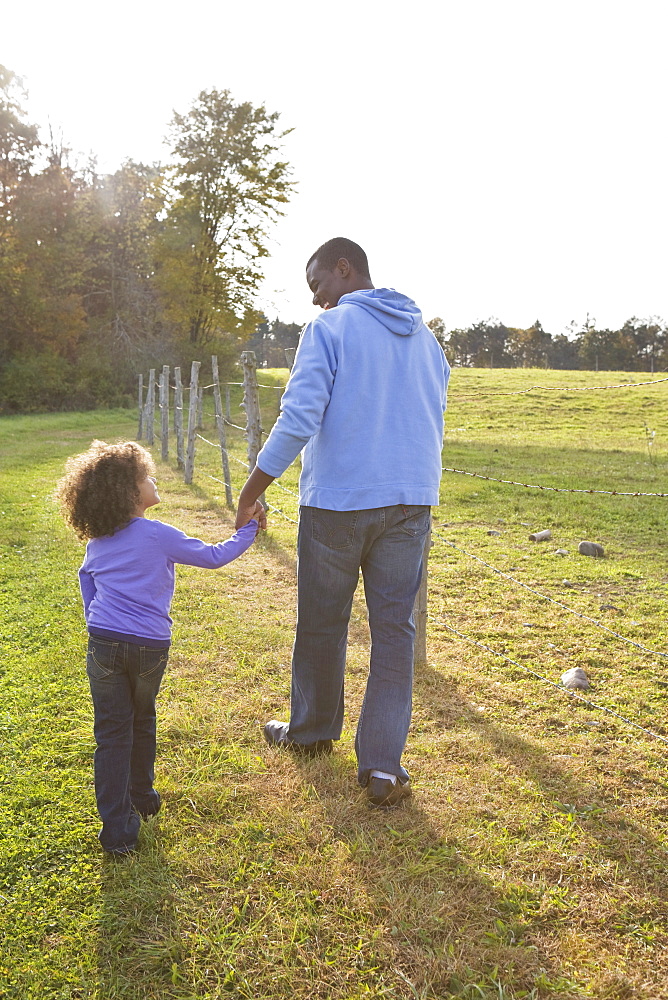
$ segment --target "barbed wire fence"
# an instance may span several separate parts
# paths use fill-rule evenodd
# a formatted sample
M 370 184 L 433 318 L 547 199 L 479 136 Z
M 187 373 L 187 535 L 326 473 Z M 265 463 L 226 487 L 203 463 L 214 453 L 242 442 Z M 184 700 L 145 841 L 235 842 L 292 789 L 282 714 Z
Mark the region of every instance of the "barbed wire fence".
M 180 367 L 174 368 L 174 384 L 170 385 L 169 366 L 164 365 L 157 381 L 155 369 L 150 369 L 146 385 L 143 374 L 138 375 L 138 440 L 144 438 L 150 447 L 155 444 L 156 394 L 157 389 L 162 461 L 168 461 L 170 396 L 173 391 L 173 425 L 178 469 L 183 470 L 184 482 L 193 483 L 197 441 L 220 451 L 222 479 L 205 471 L 206 477 L 224 487 L 226 507 L 233 509 L 238 490 L 233 486 L 230 461 L 245 469 L 245 478 L 255 466 L 265 432 L 262 423 L 259 389 L 281 392 L 286 388 L 283 384 L 271 385 L 258 382 L 255 352 L 245 351 L 239 359 L 244 381 L 220 383 L 217 356 L 211 357 L 212 379 L 211 384 L 199 385 L 201 362 L 192 362 L 189 385 L 183 386 Z M 445 629 L 453 636 L 507 662 L 574 699 L 614 717 L 619 721 L 659 741 L 668 742 L 667 738 L 620 713 L 550 679 L 539 671 L 527 666 L 458 629 L 441 617 L 430 612 L 428 604 L 428 556 L 433 544 L 445 545 L 478 562 L 511 585 L 522 587 L 540 601 L 551 603 L 620 641 L 651 657 L 668 658 L 668 652 L 653 649 L 615 631 L 602 623 L 531 587 L 447 538 L 440 529 L 433 528 L 425 538 L 423 574 L 414 609 L 416 631 L 415 666 L 425 665 L 427 661 L 427 621 L 436 629 Z M 497 479 L 474 472 L 444 467 L 442 473 L 458 474 L 525 489 L 566 493 L 598 494 L 613 497 L 642 497 L 667 498 L 668 493 L 629 492 L 588 488 L 577 489 Z M 216 443 L 203 435 L 204 397 L 212 389 L 213 412 L 218 438 Z M 245 440 L 247 462 L 228 452 L 227 429 L 239 432 Z M 230 389 L 243 389 L 241 406 L 247 419 L 244 425 L 232 422 Z M 261 500 L 268 510 L 296 528 L 299 521 L 263 496 Z M 667 378 L 652 381 L 601 386 L 583 387 L 589 390 L 623 389 L 668 382 Z M 569 391 L 575 387 L 532 386 L 528 389 L 490 395 L 522 394 L 534 390 Z M 299 494 L 276 479 L 272 485 L 299 503 Z M 183 425 L 184 396 L 188 392 L 187 427 Z M 294 352 L 286 352 L 288 367 L 292 367 Z

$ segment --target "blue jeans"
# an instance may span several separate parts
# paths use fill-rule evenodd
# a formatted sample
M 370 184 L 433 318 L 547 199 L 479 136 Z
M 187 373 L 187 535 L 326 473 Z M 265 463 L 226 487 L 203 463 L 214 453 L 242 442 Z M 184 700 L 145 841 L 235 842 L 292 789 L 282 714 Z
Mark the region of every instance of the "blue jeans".
M 158 811 L 161 799 L 153 787 L 156 746 L 156 718 L 155 701 L 168 660 L 169 647 L 151 648 L 127 642 L 89 636 L 87 670 L 94 710 L 94 732 L 96 743 L 94 766 L 97 807 L 103 824 L 99 836 L 103 848 L 110 852 L 124 852 L 136 846 L 140 822 L 139 814 L 150 815 Z
M 298 615 L 292 663 L 291 714 L 287 737 L 297 743 L 307 744 L 341 737 L 344 707 L 344 678 L 348 627 L 355 590 L 362 570 L 371 636 L 370 670 L 355 740 L 359 784 L 366 786 L 370 769 L 380 770 L 408 780 L 408 772 L 400 765 L 411 719 L 414 637 L 413 606 L 420 582 L 425 539 L 430 525 L 430 507 L 397 505 L 346 512 L 301 506 L 298 539 Z

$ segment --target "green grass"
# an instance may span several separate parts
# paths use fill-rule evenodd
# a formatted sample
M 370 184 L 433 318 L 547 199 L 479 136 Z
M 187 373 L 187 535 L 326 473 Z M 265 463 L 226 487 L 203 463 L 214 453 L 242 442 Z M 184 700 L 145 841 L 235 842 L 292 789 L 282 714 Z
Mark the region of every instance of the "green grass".
M 304 762 L 265 747 L 260 728 L 269 717 L 287 717 L 295 590 L 294 548 L 297 498 L 273 484 L 267 499 L 287 515 L 273 514 L 268 535 L 245 556 L 217 573 L 181 568 L 173 612 L 176 624 L 172 657 L 160 699 L 157 779 L 166 807 L 142 828 L 140 853 L 124 864 L 105 860 L 97 844 L 92 778 L 92 718 L 84 670 L 85 635 L 75 574 L 84 549 L 64 527 L 49 496 L 67 458 L 97 438 L 134 437 L 137 417 L 130 411 L 3 418 L 0 422 L 0 998 L 327 998 L 535 998 L 659 999 L 668 996 L 666 744 L 534 677 L 524 666 L 557 683 L 565 668 L 583 666 L 593 685 L 590 698 L 668 739 L 666 657 L 650 655 L 492 571 L 491 566 L 638 643 L 667 653 L 668 499 L 543 492 L 445 472 L 430 563 L 429 662 L 416 676 L 414 721 L 405 756 L 416 788 L 411 805 L 388 815 L 368 810 L 356 786 L 353 738 L 365 680 L 368 634 L 362 600 L 356 602 L 350 632 L 348 708 L 343 738 L 330 759 Z M 667 383 L 622 390 L 489 395 L 540 385 L 599 385 L 642 380 L 622 373 L 455 370 L 451 385 L 443 465 L 499 479 L 577 489 L 668 492 Z M 198 440 L 194 485 L 186 488 L 172 461 L 158 464 L 163 502 L 155 514 L 211 541 L 231 533 L 217 450 Z M 235 489 L 244 481 L 245 447 L 238 432 L 229 433 Z M 581 538 L 602 542 L 607 556 L 597 561 L 576 554 Z M 267 429 L 276 415 L 279 392 L 261 389 Z M 550 542 L 529 542 L 530 531 L 551 528 Z M 261 373 L 264 384 L 284 381 L 285 371 Z M 298 469 L 292 467 L 281 482 L 296 491 Z M 447 626 L 491 648 L 497 655 L 459 638 Z M 210 415 L 201 433 L 216 441 Z M 234 389 L 232 421 L 243 415 Z M 657 433 L 648 448 L 646 426 Z

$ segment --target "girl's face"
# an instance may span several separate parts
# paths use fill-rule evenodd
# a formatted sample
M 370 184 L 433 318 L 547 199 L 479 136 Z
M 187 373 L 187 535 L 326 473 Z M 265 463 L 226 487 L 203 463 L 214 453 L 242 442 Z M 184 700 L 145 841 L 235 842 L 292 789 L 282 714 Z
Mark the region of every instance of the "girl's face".
M 139 487 L 140 501 L 138 506 L 142 513 L 147 509 L 159 503 L 160 499 L 157 489 L 156 478 L 148 475 L 145 479 L 139 482 Z

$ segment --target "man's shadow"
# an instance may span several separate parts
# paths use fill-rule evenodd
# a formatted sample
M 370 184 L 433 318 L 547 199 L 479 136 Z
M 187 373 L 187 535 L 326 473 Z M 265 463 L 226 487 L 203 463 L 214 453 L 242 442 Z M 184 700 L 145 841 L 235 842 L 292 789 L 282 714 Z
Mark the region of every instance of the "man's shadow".
M 504 980 L 506 969 L 512 977 L 511 988 L 531 991 L 539 981 L 559 985 L 564 1000 L 576 989 L 570 969 L 541 944 L 550 915 L 555 885 L 526 886 L 521 877 L 509 877 L 502 891 L 475 855 L 459 824 L 457 801 L 449 801 L 448 789 L 438 788 L 439 808 L 429 810 L 421 804 L 431 793 L 425 775 L 417 776 L 414 797 L 399 808 L 387 811 L 369 808 L 363 791 L 356 785 L 353 753 L 335 749 L 333 757 L 311 760 L 298 756 L 294 758 L 306 785 L 314 787 L 327 816 L 327 826 L 354 866 L 356 880 L 384 924 L 375 946 L 375 960 L 386 975 L 406 997 L 449 997 L 483 982 L 497 964 L 499 981 Z M 484 731 L 492 756 L 512 749 L 519 767 L 522 761 L 522 740 L 506 741 L 504 730 L 496 734 L 459 690 L 456 683 L 430 667 L 420 668 L 415 680 L 415 702 L 420 711 L 428 713 L 439 725 Z M 554 766 L 551 775 L 560 793 L 576 800 L 574 784 Z M 546 761 L 544 775 L 551 773 Z M 486 985 L 493 989 L 493 976 Z M 410 738 L 407 756 L 410 762 Z

